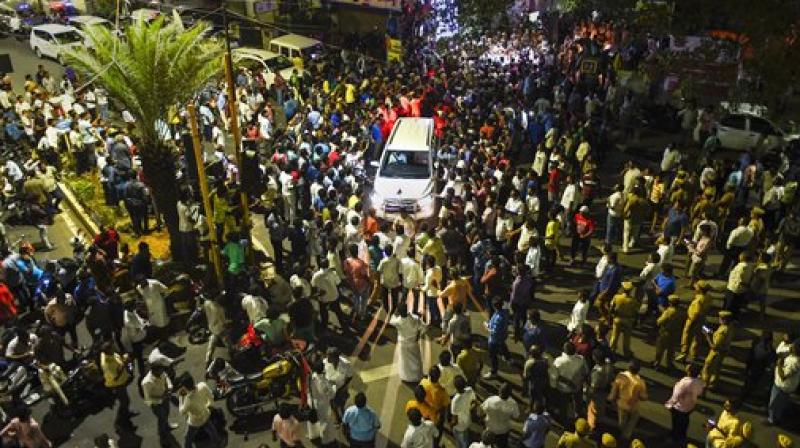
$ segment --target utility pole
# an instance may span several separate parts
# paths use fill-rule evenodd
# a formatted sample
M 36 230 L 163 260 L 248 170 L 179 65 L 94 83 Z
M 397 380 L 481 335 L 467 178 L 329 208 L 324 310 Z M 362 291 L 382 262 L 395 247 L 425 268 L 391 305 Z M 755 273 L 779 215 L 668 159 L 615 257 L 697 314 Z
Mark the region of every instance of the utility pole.
M 236 96 L 234 80 L 229 28 L 227 10 L 227 2 L 223 2 L 223 12 L 222 10 L 226 50 L 224 59 L 228 98 L 227 102 L 229 109 L 231 131 L 235 146 L 235 154 L 240 180 L 243 170 L 243 161 L 244 157 L 243 153 L 241 131 L 239 127 L 238 110 L 238 102 Z M 247 193 L 241 189 L 240 183 L 240 201 L 242 209 L 242 223 L 243 235 L 249 242 L 251 239 L 251 232 L 252 226 L 249 209 L 249 202 Z M 254 258 L 251 244 L 250 247 L 247 252 L 248 262 L 252 265 Z
M 217 281 L 218 287 L 222 288 L 224 282 L 220 252 L 211 205 L 209 188 L 205 171 L 204 160 L 198 125 L 196 108 L 195 104 L 191 103 L 187 106 L 189 122 L 198 177 L 205 218 L 209 231 L 209 237 L 210 243 L 209 256 L 215 273 L 215 277 Z

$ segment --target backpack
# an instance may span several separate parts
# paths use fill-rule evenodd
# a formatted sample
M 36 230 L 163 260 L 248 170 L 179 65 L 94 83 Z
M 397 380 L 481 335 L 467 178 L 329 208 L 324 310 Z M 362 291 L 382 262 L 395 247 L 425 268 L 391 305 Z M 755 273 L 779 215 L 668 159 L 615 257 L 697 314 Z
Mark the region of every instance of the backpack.
M 798 185 L 797 181 L 790 181 L 785 183 L 784 189 L 784 193 L 781 199 L 781 203 L 786 206 L 791 206 L 794 202 L 795 197 L 797 192 Z

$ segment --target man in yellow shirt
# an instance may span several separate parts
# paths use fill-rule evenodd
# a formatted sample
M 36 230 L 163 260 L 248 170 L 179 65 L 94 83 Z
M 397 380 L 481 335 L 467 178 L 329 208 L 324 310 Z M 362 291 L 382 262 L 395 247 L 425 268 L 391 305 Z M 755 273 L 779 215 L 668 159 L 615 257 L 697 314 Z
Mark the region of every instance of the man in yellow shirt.
M 127 386 L 131 378 L 130 374 L 126 366 L 128 362 L 127 355 L 121 355 L 115 351 L 113 346 L 110 342 L 106 342 L 102 349 L 100 362 L 104 380 L 104 384 L 114 396 L 115 400 L 119 402 L 116 415 L 115 422 L 116 428 L 130 430 L 135 428 L 131 422 L 131 418 L 137 414 L 130 412 L 130 400 L 127 390 Z
M 414 389 L 414 399 L 410 400 L 406 403 L 405 410 L 406 414 L 410 409 L 418 409 L 422 415 L 424 419 L 429 420 L 438 425 L 440 416 L 438 412 L 426 401 L 426 392 L 423 386 L 420 384 Z
M 544 267 L 547 272 L 552 271 L 556 264 L 556 262 L 560 256 L 558 247 L 561 225 L 557 218 L 557 213 L 555 210 L 551 210 L 548 215 L 549 219 L 545 229 L 544 244 L 544 249 L 545 263 Z
M 729 325 L 732 318 L 732 313 L 728 311 L 719 311 L 720 325 L 718 329 L 711 336 L 710 332 L 704 332 L 710 349 L 705 361 L 701 377 L 706 384 L 710 390 L 715 386 L 726 355 L 729 351 L 731 342 L 733 338 L 733 332 Z
M 640 366 L 638 360 L 633 360 L 627 370 L 619 373 L 612 384 L 612 389 L 609 395 L 608 399 L 616 403 L 618 414 L 618 422 L 620 430 L 620 436 L 625 440 L 630 440 L 640 416 L 640 406 L 642 401 L 648 400 L 647 386 L 643 379 L 639 375 Z
M 676 360 L 681 361 L 688 359 L 692 360 L 696 358 L 702 332 L 701 328 L 710 309 L 712 304 L 712 300 L 708 293 L 710 286 L 705 280 L 700 280 L 695 283 L 695 289 L 696 293 L 687 311 L 687 319 L 684 325 L 681 340 L 681 351 Z
M 676 346 L 678 342 L 678 336 L 681 330 L 685 317 L 683 310 L 679 307 L 680 299 L 678 295 L 669 295 L 669 305 L 661 314 L 657 320 L 658 334 L 656 341 L 656 354 L 653 366 L 656 370 L 660 367 L 665 351 L 667 356 L 667 368 L 672 369 Z
M 632 282 L 623 282 L 621 286 L 622 291 L 615 295 L 611 303 L 612 327 L 612 331 L 609 343 L 612 350 L 616 352 L 617 344 L 621 336 L 623 344 L 623 352 L 625 356 L 629 356 L 631 352 L 630 345 L 631 334 L 639 309 L 639 303 L 631 296 L 634 286 Z
M 425 391 L 426 395 L 425 400 L 438 415 L 438 421 L 436 425 L 439 430 L 439 434 L 436 438 L 434 446 L 439 446 L 439 442 L 443 433 L 443 427 L 450 404 L 450 398 L 445 389 L 440 383 L 441 372 L 438 366 L 433 366 L 429 371 L 428 377 L 421 380 L 420 385 Z
M 596 448 L 597 446 L 596 442 L 591 439 L 591 430 L 586 419 L 582 418 L 578 418 L 574 424 L 575 432 L 569 432 L 565 431 L 557 442 L 557 448 Z

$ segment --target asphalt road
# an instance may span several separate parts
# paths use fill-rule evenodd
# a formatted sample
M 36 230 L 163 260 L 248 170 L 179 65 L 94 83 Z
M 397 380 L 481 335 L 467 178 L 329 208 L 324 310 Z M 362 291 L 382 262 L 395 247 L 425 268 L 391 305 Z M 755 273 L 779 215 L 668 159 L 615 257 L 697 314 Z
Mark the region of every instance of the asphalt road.
M 403 411 L 406 401 L 412 398 L 412 389 L 397 377 L 398 355 L 394 331 L 384 326 L 382 316 L 377 314 L 366 331 L 356 337 L 336 337 L 330 340 L 351 355 L 358 375 L 351 385 L 351 396 L 358 390 L 365 390 L 370 405 L 379 413 L 383 424 L 378 444 L 379 448 L 399 446 L 407 421 Z M 764 329 L 780 332 L 797 323 L 800 317 L 796 291 L 800 286 L 800 272 L 794 266 L 789 277 L 773 282 L 766 321 L 760 322 L 750 314 L 736 330 L 734 349 L 726 361 L 721 383 L 722 394 L 710 393 L 701 401 L 700 412 L 693 413 L 689 435 L 698 442 L 704 439 L 703 421 L 718 415 L 721 403 L 726 396 L 734 396 L 740 389 L 747 344 L 751 337 Z M 115 434 L 113 426 L 114 412 L 107 410 L 75 422 L 64 422 L 47 416 L 48 403 L 42 402 L 36 405 L 34 415 L 48 434 L 61 439 L 61 447 L 92 447 L 94 438 L 105 432 L 118 439 L 120 447 L 156 446 L 159 442 L 155 426 L 155 418 L 140 400 L 135 386 L 131 386 L 132 408 L 140 414 L 132 420 L 139 427 L 134 434 Z M 555 274 L 546 278 L 537 296 L 539 308 L 551 334 L 563 334 L 561 323 L 566 321 L 578 290 L 592 286 L 591 271 L 599 253 L 594 249 L 590 258 L 591 265 L 579 270 L 561 265 Z M 641 421 L 636 431 L 650 447 L 669 447 L 666 438 L 670 417 L 663 405 L 677 376 L 644 368 L 643 373 L 648 382 L 651 400 L 643 404 Z M 241 447 L 278 446 L 267 432 L 252 431 L 269 425 L 272 416 L 267 415 L 245 422 L 235 422 L 229 417 L 229 446 Z M 759 403 L 748 402 L 742 414 L 754 423 L 754 441 L 756 446 L 771 447 L 778 429 L 762 425 L 768 385 L 766 379 L 756 393 Z M 12 54 L 15 82 L 21 83 L 25 73 L 33 73 L 40 62 L 29 50 L 26 43 L 2 38 L 0 46 Z M 61 213 L 51 230 L 51 238 L 57 248 L 50 253 L 40 252 L 39 258 L 56 258 L 70 255 L 69 240 L 77 229 L 70 213 Z M 603 173 L 618 173 L 623 160 L 632 157 L 644 160 L 656 160 L 658 155 L 644 149 L 658 150 L 670 136 L 652 136 L 626 153 L 613 153 Z M 185 359 L 178 367 L 179 371 L 188 370 L 198 379 L 202 377 L 205 346 L 190 345 L 184 333 L 179 333 L 170 339 L 177 345 L 187 349 Z M 636 332 L 632 347 L 637 358 L 648 363 L 654 358 L 653 335 Z M 432 328 L 421 342 L 425 370 L 435 363 L 442 348 L 433 339 L 440 332 Z M 637 274 L 643 264 L 647 250 L 638 250 L 620 258 L 627 275 Z M 514 385 L 516 397 L 520 396 L 519 369 L 503 365 L 500 376 Z M 34 239 L 38 235 L 33 227 L 9 228 L 12 242 L 22 234 Z M 181 442 L 186 424 L 173 407 L 170 419 L 182 426 L 173 433 Z M 473 331 L 484 338 L 483 316 L 472 313 Z M 261 218 L 257 216 L 254 237 L 263 242 L 267 238 Z M 497 388 L 499 381 L 491 381 L 478 387 L 479 395 L 484 396 Z M 679 293 L 686 301 L 690 297 L 685 280 L 681 279 Z M 521 356 L 522 345 L 510 342 L 510 348 L 517 357 Z M 719 256 L 712 256 L 708 271 L 713 271 L 720 261 Z M 548 437 L 548 447 L 555 446 L 558 430 Z M 676 266 L 683 266 L 686 254 L 678 254 L 675 261 Z M 715 306 L 722 306 L 721 292 L 714 292 Z M 85 329 L 81 327 L 79 337 L 80 341 L 89 341 Z M 58 66 L 51 61 L 43 61 L 54 73 Z M 554 340 L 549 344 L 552 353 L 562 340 Z M 602 178 L 604 185 L 613 185 L 615 178 Z M 445 438 L 445 446 L 455 446 L 449 434 Z M 797 424 L 793 429 L 795 441 L 800 441 Z M 716 289 L 724 288 L 722 281 L 713 281 Z M 475 424 L 472 429 L 475 434 L 480 433 L 481 425 Z M 644 239 L 645 246 L 652 244 L 652 240 Z M 677 275 L 683 275 L 683 269 L 677 268 Z M 617 366 L 623 368 L 627 362 L 621 361 Z M 514 425 L 518 431 L 522 424 L 518 422 Z M 568 241 L 561 241 L 565 249 Z

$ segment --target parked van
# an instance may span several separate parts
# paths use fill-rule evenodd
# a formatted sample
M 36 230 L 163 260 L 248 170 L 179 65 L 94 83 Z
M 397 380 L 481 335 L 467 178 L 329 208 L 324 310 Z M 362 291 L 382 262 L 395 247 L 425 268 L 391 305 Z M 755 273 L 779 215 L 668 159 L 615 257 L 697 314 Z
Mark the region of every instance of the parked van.
M 232 50 L 232 59 L 234 64 L 238 67 L 246 67 L 252 70 L 262 71 L 267 90 L 274 84 L 276 73 L 279 73 L 284 80 L 288 81 L 296 69 L 290 60 L 285 56 L 265 50 L 247 47 L 240 47 Z M 301 70 L 297 70 L 299 75 L 303 74 Z
M 378 163 L 378 167 L 369 198 L 369 206 L 374 207 L 379 218 L 388 219 L 404 210 L 417 220 L 427 219 L 434 216 L 436 207 L 435 200 L 435 179 L 434 158 L 437 148 L 433 120 L 429 118 L 399 118 L 396 123 L 386 143 Z
M 31 49 L 37 56 L 41 58 L 46 56 L 62 62 L 62 53 L 66 48 L 84 46 L 84 37 L 75 27 L 58 24 L 45 24 L 32 27 L 30 35 L 30 45 Z
M 322 54 L 323 48 L 322 42 L 318 40 L 297 34 L 287 34 L 271 40 L 268 48 L 271 52 L 280 54 L 294 61 L 298 57 L 307 62 L 314 60 Z

